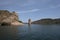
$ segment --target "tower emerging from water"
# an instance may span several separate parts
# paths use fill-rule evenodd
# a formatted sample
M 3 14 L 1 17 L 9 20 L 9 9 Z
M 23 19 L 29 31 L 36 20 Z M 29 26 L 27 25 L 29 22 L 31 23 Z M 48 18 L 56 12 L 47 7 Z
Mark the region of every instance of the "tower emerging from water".
M 29 25 L 31 25 L 31 19 L 29 19 L 28 22 Z

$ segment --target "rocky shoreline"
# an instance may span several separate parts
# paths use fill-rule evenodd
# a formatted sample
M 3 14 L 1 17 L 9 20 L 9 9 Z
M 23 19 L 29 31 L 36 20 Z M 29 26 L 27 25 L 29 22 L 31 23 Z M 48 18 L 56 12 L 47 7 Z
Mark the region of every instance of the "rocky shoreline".
M 17 22 L 12 22 L 11 25 L 23 25 L 23 23 Z
M 16 12 L 15 11 L 11 12 L 10 12 L 7 10 L 0 10 L 0 25 L 3 25 L 1 26 L 6 25 L 23 25 L 22 21 L 20 21 Z

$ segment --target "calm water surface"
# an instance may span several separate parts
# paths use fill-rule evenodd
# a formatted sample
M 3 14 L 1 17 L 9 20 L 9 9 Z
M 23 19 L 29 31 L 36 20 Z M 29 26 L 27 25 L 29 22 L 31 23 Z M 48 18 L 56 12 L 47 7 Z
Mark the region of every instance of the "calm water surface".
M 53 25 L 44 25 L 32 24 L 30 26 L 26 24 L 22 26 L 0 26 L 0 40 L 60 40 L 60 25 L 59 24 Z

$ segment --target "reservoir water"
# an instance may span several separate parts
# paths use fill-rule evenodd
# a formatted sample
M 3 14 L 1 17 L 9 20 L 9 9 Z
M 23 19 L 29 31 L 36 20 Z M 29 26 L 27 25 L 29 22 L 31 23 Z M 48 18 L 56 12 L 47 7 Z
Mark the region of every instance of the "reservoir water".
M 0 26 L 0 40 L 60 40 L 60 25 L 59 24 L 47 25 L 43 25 L 35 24 L 31 24 L 30 26 L 27 24 L 26 24 L 22 26 Z

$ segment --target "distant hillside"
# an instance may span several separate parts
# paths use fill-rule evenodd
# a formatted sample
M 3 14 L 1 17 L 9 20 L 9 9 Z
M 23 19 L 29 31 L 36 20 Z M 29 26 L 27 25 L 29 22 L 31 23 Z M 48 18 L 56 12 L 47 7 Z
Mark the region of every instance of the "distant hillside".
M 19 19 L 18 16 L 16 12 L 10 12 L 8 10 L 0 10 L 0 24 L 18 24 L 20 22 L 20 23 L 22 23 L 22 21 L 19 21 Z M 19 22 L 17 23 L 17 22 Z
M 47 19 L 43 19 L 32 22 L 32 24 L 60 24 L 60 18 L 58 19 L 53 19 L 45 18 Z

